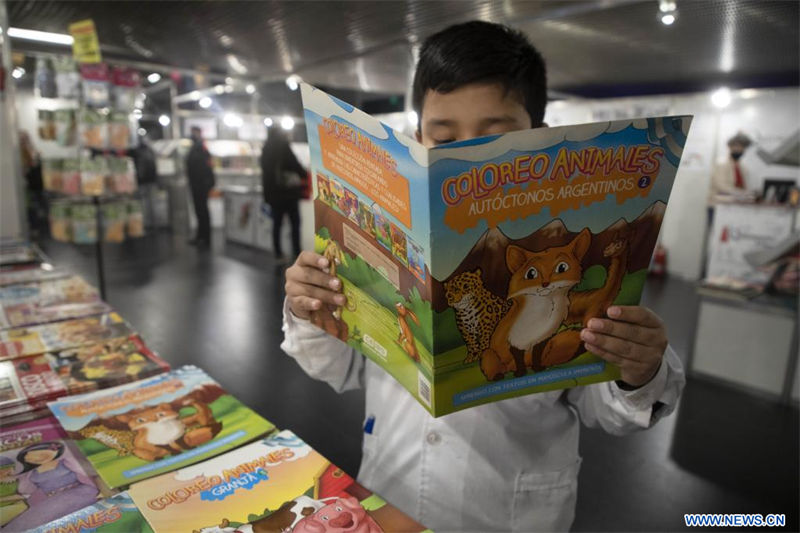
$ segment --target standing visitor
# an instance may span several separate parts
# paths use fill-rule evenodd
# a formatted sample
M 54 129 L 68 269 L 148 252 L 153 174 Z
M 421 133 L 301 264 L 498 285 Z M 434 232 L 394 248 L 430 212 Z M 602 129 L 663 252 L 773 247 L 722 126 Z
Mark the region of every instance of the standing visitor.
M 279 129 L 274 127 L 268 129 L 268 136 L 263 148 L 260 161 L 262 173 L 264 201 L 270 206 L 273 222 L 273 242 L 276 259 L 281 262 L 285 261 L 281 241 L 281 230 L 284 217 L 288 216 L 291 226 L 291 234 L 293 258 L 297 257 L 300 253 L 300 226 L 299 201 L 303 195 L 307 173 L 294 154 L 285 133 Z
M 208 195 L 215 183 L 214 173 L 211 166 L 210 155 L 204 144 L 201 129 L 197 127 L 191 127 L 192 146 L 187 157 L 186 165 L 189 184 L 192 195 L 197 222 L 197 234 L 189 243 L 202 247 L 210 246 L 210 218 L 208 206 Z

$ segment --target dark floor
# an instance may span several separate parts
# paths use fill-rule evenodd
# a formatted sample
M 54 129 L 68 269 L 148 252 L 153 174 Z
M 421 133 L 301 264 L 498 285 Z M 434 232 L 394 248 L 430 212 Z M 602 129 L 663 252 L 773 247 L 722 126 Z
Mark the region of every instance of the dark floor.
M 199 252 L 171 234 L 163 233 L 135 241 L 105 247 L 107 300 L 139 330 L 148 344 L 174 366 L 193 362 L 207 371 L 226 388 L 279 427 L 291 429 L 352 475 L 356 475 L 360 458 L 363 395 L 357 391 L 337 396 L 327 385 L 310 380 L 291 359 L 280 352 L 283 278 L 267 253 L 232 244 L 224 244 L 219 234 L 213 252 Z M 683 531 L 683 513 L 785 513 L 788 531 L 798 531 L 798 410 L 690 377 L 679 410 L 649 431 L 619 438 L 594 430 L 584 430 L 580 446 L 583 457 L 575 531 Z M 649 282 L 644 303 L 657 311 L 666 321 L 673 347 L 683 359 L 688 352 L 697 304 L 691 284 L 671 280 Z M 94 248 L 46 242 L 42 245 L 58 265 L 69 267 L 97 284 Z

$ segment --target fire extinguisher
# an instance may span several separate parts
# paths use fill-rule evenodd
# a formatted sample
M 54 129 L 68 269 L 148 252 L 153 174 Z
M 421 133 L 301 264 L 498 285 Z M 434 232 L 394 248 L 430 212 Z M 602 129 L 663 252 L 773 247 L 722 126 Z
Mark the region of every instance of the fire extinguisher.
M 659 242 L 656 246 L 654 253 L 650 270 L 650 274 L 657 277 L 663 277 L 666 275 L 667 259 L 667 250 Z

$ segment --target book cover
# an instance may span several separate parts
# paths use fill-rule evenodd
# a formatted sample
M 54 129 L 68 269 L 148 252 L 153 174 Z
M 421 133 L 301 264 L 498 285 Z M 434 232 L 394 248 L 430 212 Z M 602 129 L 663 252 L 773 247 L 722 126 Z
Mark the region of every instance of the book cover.
M 356 482 L 290 431 L 283 431 L 267 438 L 202 463 L 135 484 L 129 490 L 131 497 L 157 533 L 179 531 L 197 531 L 203 533 L 242 532 L 319 533 L 348 531 L 364 533 L 397 532 L 409 533 L 429 531 L 424 527 Z
M 198 367 L 185 366 L 176 370 L 140 381 L 64 399 L 49 403 L 50 409 L 104 481 L 113 489 L 209 458 L 251 441 L 273 430 L 274 426 L 237 400 Z
M 603 316 L 611 304 L 637 305 L 692 118 L 687 116 L 658 117 L 518 131 L 427 148 L 359 110 L 305 84 L 302 91 L 313 175 L 325 177 L 314 181 L 315 249 L 331 261 L 330 273 L 341 279 L 348 304 L 338 309 L 325 308 L 312 314 L 313 323 L 361 352 L 391 374 L 435 416 L 510 397 L 618 379 L 620 370 L 585 350 L 578 334 L 591 317 Z M 375 229 L 367 231 L 350 219 L 351 205 L 371 205 Z
M 48 264 L 43 264 L 17 270 L 9 271 L 0 271 L 0 286 L 46 281 L 54 280 L 70 276 L 70 273 L 66 270 L 54 267 Z
M 152 533 L 153 531 L 142 514 L 133 502 L 127 492 L 122 492 L 110 498 L 100 500 L 95 503 L 61 518 L 38 527 L 31 533 Z
M 0 321 L 5 327 L 15 327 L 45 323 L 70 318 L 75 318 L 110 311 L 108 305 L 101 301 L 98 291 L 78 275 L 60 279 L 4 286 L 0 288 L 0 304 L 3 316 Z
M 82 278 L 74 275 L 64 278 L 39 281 L 30 281 L 26 283 L 19 283 L 0 287 L 0 305 L 6 306 L 14 304 L 35 303 L 41 306 L 49 306 L 61 304 L 91 302 L 100 300 L 99 292 Z
M 129 337 L 116 338 L 95 344 L 48 353 L 47 357 L 53 369 L 68 391 L 69 396 L 107 388 L 142 379 L 169 371 L 170 366 L 148 348 L 137 334 Z
M 37 355 L 8 361 L 0 362 L 0 421 L 7 415 L 16 414 L 29 410 L 35 410 L 37 405 L 43 407 L 46 402 L 67 394 L 67 389 L 62 381 L 50 365 L 46 356 Z M 21 410 L 14 409 L 21 407 Z
M 96 482 L 82 464 L 78 454 L 56 420 L 52 417 L 10 427 L 4 426 L 0 433 L 0 489 L 2 493 L 0 504 L 0 531 L 28 531 L 38 526 L 94 503 L 101 494 Z
M 9 329 L 0 331 L 0 361 L 30 355 L 65 350 L 90 344 L 94 344 L 109 339 L 119 337 L 126 337 L 134 333 L 133 329 L 115 312 L 100 315 L 35 326 Z

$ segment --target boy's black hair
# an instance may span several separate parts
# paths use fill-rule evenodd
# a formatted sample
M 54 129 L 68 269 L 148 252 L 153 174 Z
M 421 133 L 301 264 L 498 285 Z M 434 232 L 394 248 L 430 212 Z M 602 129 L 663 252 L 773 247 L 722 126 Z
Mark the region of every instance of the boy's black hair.
M 413 82 L 412 103 L 421 121 L 423 100 L 428 90 L 446 93 L 468 84 L 476 82 L 499 82 L 508 91 L 514 92 L 520 97 L 531 119 L 532 127 L 542 126 L 547 99 L 546 74 L 545 62 L 538 51 L 522 33 L 503 25 L 479 21 L 472 21 L 449 27 L 427 38 L 421 48 Z

